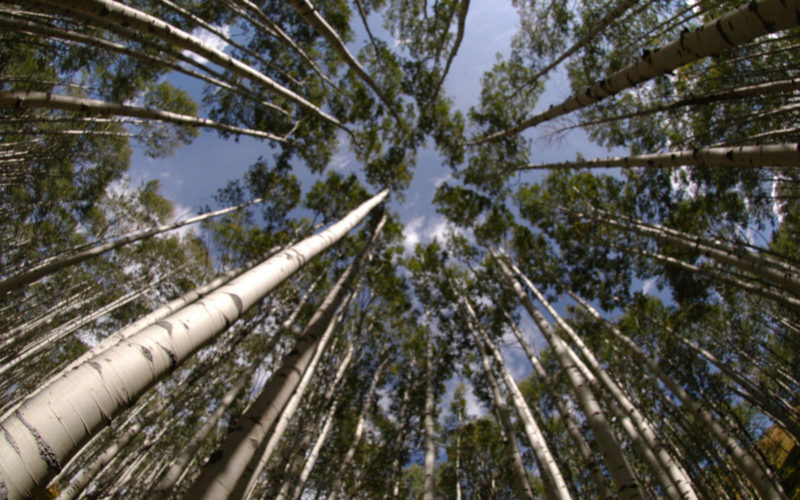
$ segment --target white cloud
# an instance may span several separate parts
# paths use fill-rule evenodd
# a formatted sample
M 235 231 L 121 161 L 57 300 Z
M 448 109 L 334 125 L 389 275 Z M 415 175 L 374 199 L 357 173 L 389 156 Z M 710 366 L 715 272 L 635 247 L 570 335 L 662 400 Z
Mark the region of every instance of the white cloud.
M 201 27 L 196 27 L 191 33 L 191 35 L 198 39 L 204 46 L 210 49 L 224 52 L 228 45 L 228 44 L 225 40 Z M 182 54 L 201 64 L 205 64 L 209 61 L 201 56 L 193 52 L 187 50 L 183 50 Z M 221 27 L 214 27 L 218 30 L 226 37 L 230 38 L 230 30 L 229 26 L 223 26 Z
M 413 250 L 416 244 L 420 242 L 420 235 L 419 231 L 422 227 L 425 221 L 425 216 L 421 216 L 413 219 L 404 226 L 403 235 L 403 243 L 406 253 L 410 254 Z
M 185 220 L 196 215 L 192 208 L 173 202 L 173 215 L 170 219 L 166 221 L 169 224 L 176 222 L 180 220 Z M 168 233 L 170 235 L 178 235 L 181 237 L 191 234 L 195 236 L 200 236 L 200 223 L 196 223 L 194 224 L 190 224 L 173 230 Z
M 646 295 L 654 295 L 654 291 L 656 290 L 656 286 L 658 278 L 654 277 L 643 282 L 642 293 Z

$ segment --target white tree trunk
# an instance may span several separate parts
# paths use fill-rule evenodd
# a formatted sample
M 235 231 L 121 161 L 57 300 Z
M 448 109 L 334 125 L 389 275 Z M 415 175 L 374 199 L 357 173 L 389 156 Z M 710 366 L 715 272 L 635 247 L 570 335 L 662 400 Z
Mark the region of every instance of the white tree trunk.
M 800 0 L 757 0 L 728 13 L 693 31 L 684 33 L 678 38 L 644 56 L 638 61 L 616 72 L 605 79 L 592 85 L 586 90 L 508 129 L 471 141 L 472 145 L 500 139 L 514 135 L 530 127 L 596 103 L 607 97 L 702 58 L 720 53 L 734 46 L 748 42 L 760 36 L 795 27 L 800 22 L 797 13 L 800 8 Z
M 623 168 L 642 167 L 672 167 L 705 165 L 719 167 L 735 166 L 740 167 L 795 167 L 800 166 L 800 144 L 779 144 L 775 145 L 723 147 L 711 147 L 689 150 L 639 155 L 626 157 L 613 157 L 545 164 L 532 164 L 518 168 L 521 170 L 591 168 L 608 168 L 619 167 Z
M 653 426 L 623 392 L 621 388 L 614 382 L 582 340 L 533 284 L 513 263 L 511 267 L 571 340 L 578 348 L 581 355 L 587 362 L 591 370 L 621 408 L 623 413 L 635 424 L 635 433 L 630 429 L 625 429 L 631 438 L 636 441 L 641 436 L 643 443 L 642 450 L 649 448 L 658 460 L 650 465 L 656 475 L 663 467 L 671 481 L 678 488 L 676 498 L 699 500 L 688 474 L 659 442 L 657 434 Z M 666 487 L 666 481 L 662 481 L 662 485 Z
M 267 76 L 248 65 L 220 51 L 205 44 L 197 38 L 151 15 L 113 0 L 46 0 L 45 3 L 52 6 L 53 10 L 69 14 L 73 9 L 85 15 L 120 24 L 146 35 L 151 35 L 179 48 L 195 53 L 224 68 L 300 105 L 326 121 L 341 127 L 341 123 L 301 96 L 278 84 Z
M 0 476 L 11 499 L 35 496 L 60 469 L 62 464 L 93 434 L 107 425 L 107 421 L 161 378 L 224 330 L 244 312 L 309 260 L 329 247 L 359 223 L 370 211 L 387 197 L 389 190 L 384 190 L 358 207 L 336 224 L 278 254 L 235 279 L 208 296 L 134 335 L 125 342 L 107 350 L 58 379 L 0 422 L 4 431 L 0 444 Z
M 683 387 L 659 367 L 655 360 L 648 356 L 633 340 L 626 336 L 617 328 L 602 317 L 598 311 L 587 302 L 572 292 L 566 291 L 577 302 L 596 320 L 602 322 L 611 333 L 643 361 L 649 368 L 681 402 L 684 407 L 708 430 L 725 450 L 730 454 L 731 458 L 747 477 L 763 498 L 776 500 L 786 497 L 780 484 L 767 468 L 763 467 L 725 428 L 712 414 L 690 396 Z
M 435 417 L 434 362 L 433 333 L 431 329 L 426 311 L 426 327 L 428 334 L 425 349 L 425 397 L 424 416 L 425 446 L 424 467 L 425 475 L 423 491 L 423 500 L 434 500 L 435 494 L 435 468 L 436 452 Z
M 244 208 L 250 205 L 262 202 L 260 197 L 249 202 L 235 206 L 203 214 L 170 224 L 161 225 L 154 228 L 136 232 L 96 244 L 86 249 L 66 254 L 60 254 L 37 263 L 17 274 L 8 277 L 0 281 L 0 296 L 7 292 L 21 287 L 64 268 L 84 261 L 125 245 L 159 234 L 208 219 L 230 213 Z
M 590 388 L 586 378 L 573 358 L 574 354 L 569 348 L 557 335 L 552 327 L 532 303 L 502 258 L 495 254 L 495 259 L 499 264 L 507 281 L 524 307 L 547 340 L 566 375 L 569 383 L 575 393 L 578 402 L 593 432 L 596 441 L 605 460 L 607 469 L 611 475 L 619 497 L 626 499 L 642 499 L 641 488 L 631 467 L 624 455 L 605 415 Z
M 365 245 L 357 258 L 349 265 L 313 316 L 291 350 L 282 360 L 280 368 L 272 374 L 259 395 L 240 420 L 241 425 L 232 430 L 218 449 L 219 460 L 207 464 L 187 495 L 191 498 L 217 499 L 230 496 L 240 481 L 246 485 L 249 478 L 247 471 L 254 471 L 257 450 L 271 429 L 306 369 L 322 336 L 358 272 L 361 264 L 369 253 L 385 221 L 385 216 L 376 227 L 369 242 Z

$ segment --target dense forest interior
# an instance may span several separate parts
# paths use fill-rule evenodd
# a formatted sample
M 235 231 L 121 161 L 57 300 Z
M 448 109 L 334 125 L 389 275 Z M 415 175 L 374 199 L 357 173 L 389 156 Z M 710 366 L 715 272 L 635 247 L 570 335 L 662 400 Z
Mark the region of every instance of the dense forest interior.
M 0 498 L 272 498 L 570 499 L 800 499 L 800 0 L 512 0 L 515 32 L 481 77 L 472 103 L 457 106 L 459 64 L 470 64 L 470 30 L 488 21 L 475 12 L 501 0 L 0 0 Z M 185 215 L 158 179 L 130 180 L 133 158 L 149 158 L 154 165 L 190 148 L 208 148 L 209 134 L 228 151 L 258 145 L 236 177 L 208 189 L 214 200 Z M 443 171 L 431 185 L 430 211 L 447 222 L 433 234 L 416 234 L 408 216 L 413 181 Z M 576 133 L 610 155 L 581 155 Z M 559 159 L 543 154 L 542 136 Z

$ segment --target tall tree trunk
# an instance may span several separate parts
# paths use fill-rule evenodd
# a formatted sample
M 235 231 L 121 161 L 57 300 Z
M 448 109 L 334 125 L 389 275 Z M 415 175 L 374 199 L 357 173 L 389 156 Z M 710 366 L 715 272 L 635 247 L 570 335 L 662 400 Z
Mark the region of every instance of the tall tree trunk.
M 761 168 L 766 167 L 795 167 L 800 166 L 800 145 L 796 144 L 775 144 L 777 145 L 713 147 L 622 157 L 612 157 L 544 164 L 533 164 L 519 167 L 519 170 L 551 170 L 555 169 L 633 167 L 678 167 L 682 166 L 747 167 Z
M 227 214 L 241 209 L 253 204 L 263 201 L 260 197 L 249 202 L 235 206 L 203 214 L 181 221 L 170 224 L 166 224 L 142 231 L 132 233 L 109 241 L 105 241 L 85 249 L 70 253 L 57 255 L 39 262 L 17 274 L 6 278 L 0 281 L 0 295 L 23 286 L 66 267 L 79 263 L 125 245 L 135 242 L 175 229 L 211 218 Z
M 697 495 L 693 488 L 691 478 L 660 443 L 654 427 L 630 400 L 619 386 L 603 368 L 594 355 L 572 328 L 561 316 L 538 289 L 533 284 L 516 266 L 512 264 L 514 270 L 520 278 L 576 346 L 594 374 L 621 408 L 623 414 L 633 422 L 637 432 L 628 432 L 632 440 L 637 438 L 636 434 L 640 435 L 646 448 L 650 449 L 657 458 L 654 473 L 659 474 L 661 467 L 665 470 L 671 481 L 677 488 L 678 497 L 686 499 L 697 500 Z
M 721 53 L 730 48 L 751 41 L 763 35 L 798 26 L 797 12 L 800 8 L 800 0 L 758 0 L 728 13 L 691 32 L 686 32 L 666 45 L 645 55 L 638 61 L 614 73 L 602 81 L 593 84 L 584 92 L 574 95 L 563 102 L 527 119 L 508 129 L 470 141 L 472 145 L 505 138 L 541 123 L 591 105 L 624 90 L 702 58 Z
M 279 419 L 275 427 L 269 434 L 269 439 L 257 463 L 252 471 L 248 468 L 245 472 L 245 476 L 249 476 L 249 481 L 239 481 L 232 497 L 248 500 L 252 495 L 260 474 L 272 455 L 296 411 L 323 355 L 350 304 L 351 300 L 356 294 L 356 290 L 349 293 L 342 306 L 339 315 L 331 321 L 320 339 L 313 356 L 294 392 L 282 411 Z M 338 384 L 338 378 L 343 376 L 350 359 L 346 358 L 337 371 L 337 380 L 334 381 L 334 385 Z
M 690 396 L 685 389 L 659 367 L 657 363 L 642 350 L 637 344 L 604 318 L 594 307 L 576 294 L 568 290 L 567 293 L 589 313 L 596 320 L 602 322 L 608 330 L 632 352 L 638 356 L 646 365 L 681 402 L 684 408 L 699 422 L 703 425 L 729 454 L 732 460 L 745 475 L 763 498 L 772 499 L 778 499 L 786 497 L 782 487 L 769 470 L 744 448 L 712 414 Z
M 428 314 L 426 311 L 426 327 L 428 334 L 425 349 L 425 398 L 424 415 L 425 447 L 424 466 L 425 476 L 423 490 L 423 500 L 434 500 L 435 496 L 435 464 L 436 454 L 435 419 L 434 360 L 433 334 L 428 319 Z
M 376 206 L 388 196 L 388 190 L 384 190 L 358 207 L 339 222 L 268 259 L 196 303 L 182 309 L 157 324 L 144 329 L 123 343 L 111 348 L 76 368 L 24 403 L 13 413 L 0 422 L 5 431 L 0 444 L 0 475 L 11 499 L 35 496 L 60 469 L 62 464 L 93 434 L 106 426 L 109 419 L 184 360 L 223 331 L 242 314 L 309 260 L 332 245 L 354 227 Z
M 451 280 L 451 284 L 471 319 L 469 329 L 477 345 L 483 343 L 489 350 L 494 358 L 503 379 L 508 389 L 519 418 L 537 462 L 549 498 L 563 500 L 570 499 L 571 496 L 559 468 L 537 423 L 517 384 L 506 367 L 502 355 L 486 333 L 481 327 L 477 315 L 466 297 L 456 288 Z
M 541 380 L 547 392 L 550 396 L 563 420 L 568 433 L 584 463 L 589 469 L 593 479 L 598 489 L 598 497 L 609 500 L 615 497 L 613 492 L 610 488 L 607 480 L 603 474 L 600 464 L 590 446 L 581 432 L 580 427 L 573 413 L 565 403 L 560 393 L 556 391 L 553 381 L 544 368 L 517 326 L 508 313 L 504 311 L 506 321 L 518 342 L 523 349 L 537 375 Z
M 344 477 L 354 457 L 363 436 L 367 417 L 373 401 L 382 373 L 390 358 L 386 357 L 378 366 L 373 374 L 371 382 L 363 403 L 353 435 L 350 441 L 350 445 L 345 455 L 341 460 L 337 472 L 334 476 L 328 500 L 335 500 L 342 489 L 344 481 Z M 385 346 L 381 351 L 381 357 L 385 357 L 386 351 Z
M 395 107 L 388 99 L 385 93 L 375 82 L 372 78 L 350 52 L 345 44 L 338 34 L 319 13 L 315 6 L 308 0 L 287 0 L 300 16 L 315 29 L 315 31 L 327 41 L 331 47 L 359 78 L 370 87 L 387 109 L 399 123 L 403 122 L 396 113 Z
M 267 76 L 248 65 L 220 51 L 205 44 L 200 40 L 174 26 L 144 12 L 112 0 L 44 0 L 45 4 L 50 5 L 53 11 L 69 15 L 74 10 L 88 16 L 108 22 L 117 23 L 135 30 L 144 35 L 152 35 L 171 45 L 194 53 L 289 100 L 298 104 L 324 120 L 343 128 L 341 123 L 301 96 L 278 84 Z
M 459 49 L 464 36 L 466 19 L 469 8 L 469 0 L 460 0 L 458 13 L 456 38 L 446 61 L 442 74 L 437 83 L 431 95 L 436 96 L 444 82 L 448 74 L 453 61 Z
M 206 464 L 197 480 L 187 494 L 187 498 L 199 498 L 216 499 L 230 496 L 237 487 L 237 483 L 241 481 L 246 485 L 249 478 L 246 471 L 255 469 L 251 461 L 258 459 L 256 452 L 294 391 L 320 342 L 321 337 L 332 320 L 337 309 L 359 271 L 362 264 L 371 250 L 386 220 L 385 215 L 375 228 L 371 237 L 358 256 L 348 267 L 331 290 L 296 342 L 293 348 L 284 358 L 279 369 L 271 375 L 258 397 L 239 420 L 240 424 L 230 432 L 216 452 L 217 460 Z
M 507 282 L 549 343 L 575 394 L 578 402 L 593 432 L 596 441 L 605 460 L 607 469 L 611 475 L 618 495 L 625 499 L 642 499 L 641 488 L 631 467 L 624 455 L 605 415 L 591 390 L 585 377 L 570 355 L 570 349 L 559 337 L 541 313 L 536 309 L 503 259 L 495 254 L 495 259 L 499 264 Z
M 514 487 L 517 497 L 521 499 L 534 499 L 533 494 L 527 471 L 524 466 L 519 449 L 514 428 L 510 419 L 510 412 L 507 406 L 505 398 L 496 379 L 490 359 L 482 342 L 476 338 L 476 345 L 480 354 L 485 376 L 490 387 L 490 393 L 503 435 L 503 441 L 506 448 L 514 475 Z M 472 330 L 472 325 L 468 322 L 468 327 Z

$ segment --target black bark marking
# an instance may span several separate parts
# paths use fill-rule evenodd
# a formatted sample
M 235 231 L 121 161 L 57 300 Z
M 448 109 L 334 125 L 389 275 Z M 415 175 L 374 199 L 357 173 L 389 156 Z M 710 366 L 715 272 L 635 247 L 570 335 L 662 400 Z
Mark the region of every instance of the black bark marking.
M 170 349 L 164 346 L 159 343 L 157 344 L 168 356 L 170 360 L 170 370 L 172 370 L 178 366 L 178 357 L 176 353 Z
M 259 441 L 254 438 L 250 438 L 249 440 L 251 445 L 252 445 L 254 450 L 257 450 L 259 446 Z
M 62 467 L 57 456 L 50 445 L 44 440 L 40 433 L 27 422 L 22 413 L 18 409 L 14 412 L 22 424 L 26 427 L 36 440 L 40 455 L 47 465 L 57 473 L 61 471 Z
M 227 295 L 231 297 L 231 298 L 234 302 L 238 311 L 239 315 L 243 314 L 244 310 L 244 305 L 242 300 L 239 296 L 235 294 L 230 292 L 226 292 Z M 227 317 L 226 320 L 227 322 Z
M 734 46 L 735 44 L 730 39 L 725 32 L 725 31 L 722 26 L 722 21 L 720 18 L 715 24 L 715 28 L 716 30 L 728 46 Z
M 734 159 L 734 154 L 733 150 L 726 151 L 725 158 L 731 161 L 735 160 Z
M 0 426 L 7 441 L 18 455 L 21 456 L 21 452 L 15 440 L 11 434 L 5 427 L 6 426 Z
M 763 27 L 767 32 L 771 32 L 775 30 L 775 23 L 771 21 L 764 19 L 758 9 L 757 1 L 751 1 L 748 5 L 748 10 L 754 14 L 758 18 L 761 23 Z
M 6 499 L 9 498 L 8 489 L 8 488 L 4 480 L 0 476 L 0 498 Z
M 153 361 L 152 351 L 148 348 L 142 345 L 138 346 L 145 358 L 146 358 L 152 365 Z
M 156 325 L 165 329 L 168 333 L 169 336 L 171 337 L 173 333 L 173 327 L 172 323 L 168 321 L 163 320 L 156 323 Z
M 207 463 L 212 464 L 221 460 L 223 456 L 223 452 L 220 450 L 215 450 L 210 456 Z

